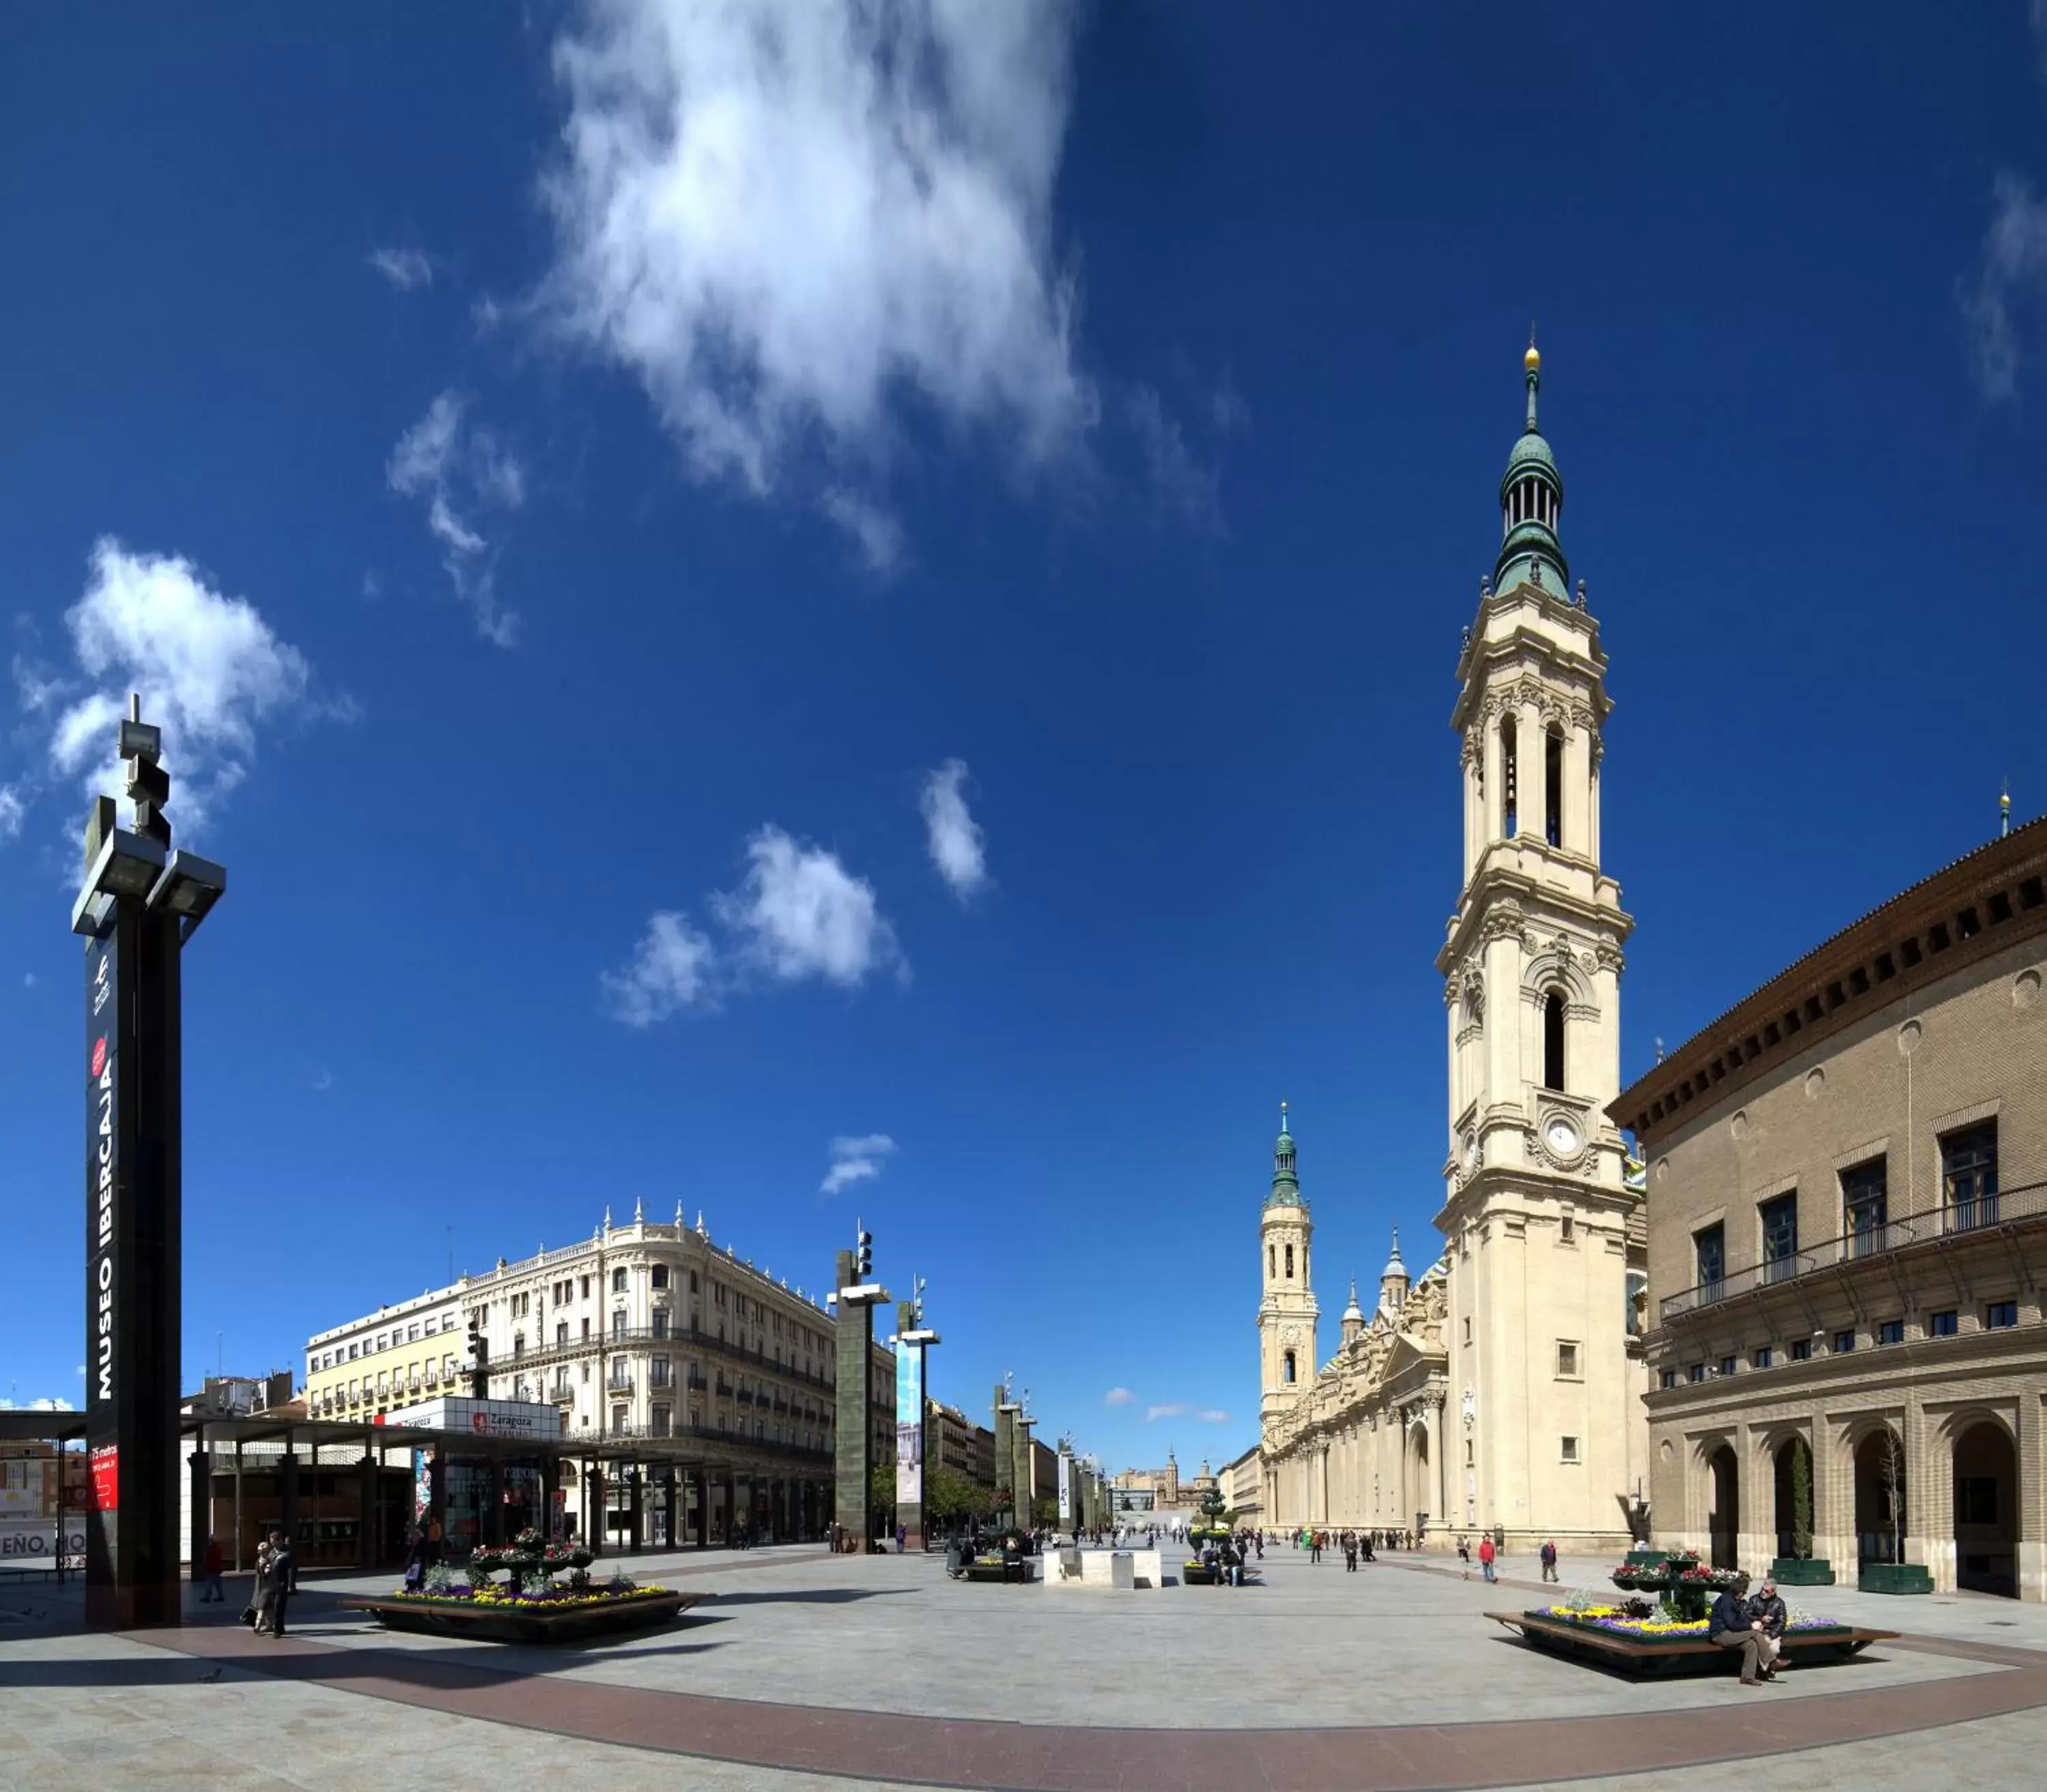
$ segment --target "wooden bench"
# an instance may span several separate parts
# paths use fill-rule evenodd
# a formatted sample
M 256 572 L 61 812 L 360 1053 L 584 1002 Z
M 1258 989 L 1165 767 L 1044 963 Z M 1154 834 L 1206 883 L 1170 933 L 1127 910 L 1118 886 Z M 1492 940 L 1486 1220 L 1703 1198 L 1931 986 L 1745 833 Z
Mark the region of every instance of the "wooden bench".
M 1702 1636 L 1638 1637 L 1527 1612 L 1489 1612 L 1484 1615 L 1516 1633 L 1530 1645 L 1635 1674 L 1711 1672 L 1721 1664 L 1734 1670 L 1739 1657 Z M 1897 1638 L 1898 1631 L 1844 1625 L 1823 1630 L 1786 1632 L 1779 1658 L 1793 1666 L 1826 1665 L 1850 1659 L 1872 1643 Z

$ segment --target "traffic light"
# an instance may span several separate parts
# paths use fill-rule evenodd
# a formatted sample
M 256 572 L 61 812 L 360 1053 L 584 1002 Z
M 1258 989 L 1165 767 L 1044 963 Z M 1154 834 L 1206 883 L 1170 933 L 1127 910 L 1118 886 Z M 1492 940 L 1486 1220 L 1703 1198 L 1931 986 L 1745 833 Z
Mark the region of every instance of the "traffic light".
M 482 1400 L 489 1399 L 488 1341 L 484 1333 L 482 1314 L 479 1311 L 470 1314 L 468 1326 L 468 1344 L 472 1367 L 471 1391 L 473 1398 Z
M 856 1284 L 864 1285 L 871 1279 L 873 1268 L 873 1236 L 870 1231 L 861 1229 L 857 1234 Z

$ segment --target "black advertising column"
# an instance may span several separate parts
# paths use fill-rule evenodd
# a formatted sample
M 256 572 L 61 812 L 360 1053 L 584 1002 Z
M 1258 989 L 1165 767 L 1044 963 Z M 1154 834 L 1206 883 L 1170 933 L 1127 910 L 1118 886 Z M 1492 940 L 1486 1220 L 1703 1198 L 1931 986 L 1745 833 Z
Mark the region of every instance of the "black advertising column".
M 179 1518 L 184 1481 L 199 1470 L 181 1460 L 179 1421 L 181 1354 L 181 947 L 225 889 L 225 869 L 184 851 L 172 852 L 159 729 L 141 722 L 138 699 L 118 734 L 135 827 L 120 829 L 113 799 L 96 798 L 87 822 L 85 881 L 72 910 L 72 931 L 85 938 L 87 1134 L 86 1436 L 91 1463 L 87 1529 L 86 1619 L 91 1625 L 124 1628 L 180 1622 Z
M 152 1351 L 140 1322 L 135 1181 L 138 1169 L 136 1015 L 137 918 L 127 904 L 120 906 L 100 936 L 88 942 L 85 962 L 87 1028 L 87 1376 L 86 1435 L 91 1471 L 86 1523 L 87 1621 L 104 1626 L 153 1621 L 137 1610 L 135 1582 L 149 1526 L 136 1477 L 144 1472 L 133 1422 L 143 1400 Z

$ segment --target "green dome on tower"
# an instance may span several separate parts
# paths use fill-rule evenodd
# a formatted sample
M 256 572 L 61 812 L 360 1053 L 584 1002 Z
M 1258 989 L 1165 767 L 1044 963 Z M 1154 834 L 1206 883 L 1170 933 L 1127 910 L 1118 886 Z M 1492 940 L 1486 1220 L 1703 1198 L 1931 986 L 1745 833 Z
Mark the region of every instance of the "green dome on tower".
M 1287 1104 L 1283 1101 L 1281 1129 L 1275 1140 L 1272 1183 L 1265 1206 L 1302 1206 L 1295 1164 L 1295 1145 L 1287 1124 Z
M 1503 539 L 1492 577 L 1495 587 L 1502 590 L 1522 582 L 1534 582 L 1565 598 L 1569 591 L 1569 569 L 1557 532 L 1563 499 L 1563 484 L 1551 447 L 1538 428 L 1537 403 L 1542 361 L 1531 343 L 1523 360 L 1527 404 L 1524 430 L 1512 448 L 1499 490 Z

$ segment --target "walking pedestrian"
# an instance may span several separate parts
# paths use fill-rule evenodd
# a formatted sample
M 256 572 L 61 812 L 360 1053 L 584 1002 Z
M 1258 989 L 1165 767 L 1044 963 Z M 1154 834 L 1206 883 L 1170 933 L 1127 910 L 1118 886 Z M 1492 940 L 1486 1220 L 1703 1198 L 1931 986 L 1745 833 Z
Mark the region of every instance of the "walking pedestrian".
M 1557 1582 L 1558 1579 L 1558 1552 L 1554 1540 L 1546 1540 L 1541 1547 L 1542 1579 L 1546 1583 Z
M 202 1555 L 197 1577 L 201 1583 L 200 1602 L 224 1602 L 225 1596 L 222 1580 L 224 1562 L 223 1552 L 217 1538 L 209 1533 Z
M 1457 1546 L 1457 1552 L 1462 1566 L 1462 1578 L 1466 1581 L 1469 1580 L 1471 1558 L 1468 1538 L 1459 1537 Z
M 1484 1580 L 1489 1584 L 1496 1581 L 1495 1568 L 1497 1554 L 1492 1537 L 1489 1535 L 1481 1538 L 1479 1550 L 1479 1557 Z
M 286 1611 L 294 1586 L 296 1558 L 282 1531 L 273 1529 L 270 1535 L 269 1554 L 262 1574 L 269 1592 L 269 1603 L 256 1628 L 258 1631 L 281 1639 L 284 1634 Z

